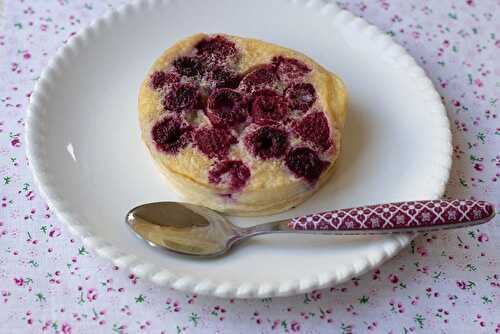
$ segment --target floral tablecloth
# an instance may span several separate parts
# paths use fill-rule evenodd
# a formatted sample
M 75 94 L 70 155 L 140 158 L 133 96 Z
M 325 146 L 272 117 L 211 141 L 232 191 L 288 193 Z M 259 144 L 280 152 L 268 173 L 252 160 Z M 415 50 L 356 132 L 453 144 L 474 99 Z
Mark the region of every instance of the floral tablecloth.
M 419 237 L 409 247 L 379 269 L 339 286 L 294 297 L 252 300 L 239 300 L 208 298 L 157 287 L 130 274 L 97 257 L 71 236 L 44 201 L 35 185 L 26 161 L 24 135 L 24 124 L 30 94 L 41 71 L 55 52 L 69 38 L 92 20 L 126 1 L 70 0 L 6 0 L 0 34 L 0 333 L 275 333 L 500 333 L 500 223 L 464 230 L 433 233 Z M 454 138 L 454 164 L 447 192 L 450 197 L 487 199 L 495 203 L 499 210 L 500 197 L 500 0 L 389 1 L 385 0 L 338 2 L 344 7 L 374 23 L 404 45 L 430 75 L 447 106 Z

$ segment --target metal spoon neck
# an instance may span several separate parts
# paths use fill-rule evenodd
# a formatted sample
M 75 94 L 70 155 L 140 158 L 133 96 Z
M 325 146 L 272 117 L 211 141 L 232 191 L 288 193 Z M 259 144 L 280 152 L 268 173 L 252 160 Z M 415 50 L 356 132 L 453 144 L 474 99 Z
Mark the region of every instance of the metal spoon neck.
M 276 221 L 260 224 L 245 228 L 241 228 L 241 237 L 246 238 L 258 235 L 274 233 L 286 233 L 295 232 L 288 227 L 290 220 L 282 220 L 280 221 Z

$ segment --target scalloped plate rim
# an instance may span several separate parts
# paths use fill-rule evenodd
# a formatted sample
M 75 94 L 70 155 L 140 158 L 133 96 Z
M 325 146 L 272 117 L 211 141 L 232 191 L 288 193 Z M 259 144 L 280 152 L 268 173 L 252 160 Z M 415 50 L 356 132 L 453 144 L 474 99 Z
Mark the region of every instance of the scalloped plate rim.
M 231 281 L 216 284 L 210 281 L 193 282 L 192 278 L 188 276 L 178 277 L 168 269 L 162 268 L 151 274 L 145 269 L 152 265 L 146 261 L 141 261 L 102 240 L 90 231 L 86 230 L 85 225 L 71 210 L 67 209 L 47 178 L 47 171 L 44 167 L 45 161 L 39 155 L 39 141 L 42 131 L 36 121 L 43 113 L 43 101 L 45 92 L 55 69 L 64 59 L 65 53 L 70 51 L 85 35 L 98 29 L 100 25 L 107 23 L 114 18 L 127 15 L 143 6 L 154 6 L 162 0 L 136 0 L 108 13 L 94 21 L 69 40 L 67 44 L 60 48 L 44 70 L 35 86 L 30 101 L 26 125 L 27 155 L 35 180 L 43 196 L 54 210 L 59 219 L 63 221 L 72 233 L 82 239 L 85 245 L 100 256 L 131 270 L 140 276 L 145 275 L 154 283 L 169 286 L 181 291 L 221 297 L 256 298 L 294 295 L 344 282 L 353 276 L 362 274 L 379 266 L 407 246 L 414 236 L 402 235 L 398 238 L 398 245 L 392 249 L 382 249 L 380 258 L 375 261 L 366 260 L 360 270 L 353 267 L 342 277 L 334 277 L 328 272 L 313 278 L 308 277 L 296 282 L 280 282 L 276 285 L 265 283 L 257 285 L 243 283 L 234 287 Z M 423 71 L 409 54 L 400 46 L 374 26 L 367 23 L 364 19 L 357 17 L 333 3 L 327 3 L 320 0 L 288 0 L 289 2 L 300 3 L 310 7 L 317 6 L 323 14 L 332 16 L 331 20 L 340 19 L 360 25 L 359 29 L 370 29 L 370 33 L 379 38 L 399 53 L 398 58 L 419 75 L 422 82 L 428 86 L 426 93 L 434 97 L 436 110 L 441 112 L 442 121 L 446 124 L 445 139 L 449 144 L 446 151 L 442 152 L 441 175 L 430 197 L 437 198 L 443 195 L 449 176 L 451 165 L 451 134 L 446 112 L 432 84 Z M 321 281 L 320 276 L 327 276 L 326 280 Z

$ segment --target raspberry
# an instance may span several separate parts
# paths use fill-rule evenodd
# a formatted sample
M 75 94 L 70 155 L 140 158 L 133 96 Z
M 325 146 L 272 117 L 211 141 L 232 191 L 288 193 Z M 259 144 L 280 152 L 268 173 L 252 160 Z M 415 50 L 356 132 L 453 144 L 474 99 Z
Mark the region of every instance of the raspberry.
M 252 154 L 262 159 L 280 158 L 284 155 L 288 146 L 288 137 L 286 131 L 275 127 L 267 126 L 263 126 L 246 136 L 245 141 L 247 148 Z
M 237 88 L 241 79 L 241 78 L 237 73 L 222 66 L 217 66 L 207 73 L 206 78 L 209 87 L 213 89 L 214 88 Z
M 252 97 L 253 97 L 251 112 L 254 122 L 262 125 L 275 122 L 285 121 L 287 117 L 288 111 L 288 106 L 286 100 L 274 91 L 270 89 L 263 89 L 254 93 Z
M 310 141 L 319 147 L 323 150 L 328 149 L 332 144 L 330 137 L 330 131 L 327 119 L 323 112 L 313 112 L 308 114 L 300 121 L 296 123 L 293 127 L 295 132 L 304 140 Z
M 172 72 L 170 72 L 166 73 L 162 71 L 158 71 L 153 73 L 150 77 L 150 83 L 152 88 L 156 90 L 158 90 L 164 87 L 165 86 L 173 84 L 180 81 L 180 79 L 178 75 Z
M 170 110 L 178 112 L 187 111 L 195 109 L 199 105 L 200 99 L 199 93 L 198 89 L 194 86 L 190 84 L 183 84 L 179 83 L 172 86 L 165 97 L 163 101 L 163 105 L 166 110 Z
M 229 186 L 231 190 L 238 190 L 244 187 L 250 177 L 251 173 L 249 168 L 240 160 L 227 160 L 219 163 L 213 168 L 209 172 L 209 177 L 208 175 L 209 182 L 217 184 L 223 183 Z
M 280 79 L 284 82 L 291 82 L 296 81 L 302 79 L 305 75 L 311 71 L 311 70 L 307 65 L 300 61 L 296 59 L 279 56 L 273 58 L 272 63 L 276 66 L 278 75 Z
M 309 182 L 313 183 L 319 178 L 322 172 L 328 164 L 328 162 L 321 161 L 318 156 L 314 151 L 309 148 L 305 147 L 299 147 L 293 149 L 289 151 L 285 159 L 285 163 L 289 170 L 296 176 L 300 178 L 303 178 Z
M 152 129 L 152 137 L 158 148 L 168 154 L 174 154 L 187 145 L 191 139 L 191 134 L 192 128 L 188 125 L 184 124 L 182 121 L 175 117 L 166 117 L 154 125 Z
M 237 139 L 232 136 L 228 131 L 224 129 L 212 128 L 199 128 L 194 134 L 194 140 L 196 145 L 201 152 L 205 154 L 210 158 L 222 158 L 226 156 L 229 152 L 230 146 L 236 143 Z
M 247 117 L 247 112 L 243 96 L 237 91 L 227 88 L 222 88 L 214 91 L 210 96 L 208 100 L 207 116 L 215 127 L 230 127 L 241 123 L 245 121 Z
M 228 61 L 233 61 L 237 59 L 238 55 L 235 43 L 234 43 L 223 36 L 218 35 L 216 36 L 207 38 L 200 41 L 195 45 L 195 49 L 197 50 L 197 54 L 201 57 L 212 63 L 224 63 Z
M 177 72 L 182 75 L 188 77 L 194 77 L 203 73 L 204 69 L 203 63 L 200 58 L 196 57 L 191 57 L 183 56 L 185 57 L 180 57 L 174 60 L 173 65 Z
M 308 83 L 298 83 L 300 84 L 295 84 L 286 89 L 286 95 L 288 99 L 291 109 L 294 110 L 306 111 L 313 105 L 316 100 L 316 93 L 315 89 L 313 85 Z
M 240 83 L 239 87 L 243 92 L 251 93 L 259 89 L 266 88 L 273 88 L 278 84 L 279 80 L 276 74 L 276 70 L 275 66 L 267 64 L 269 65 L 260 65 L 256 67 L 251 71 L 245 75 Z

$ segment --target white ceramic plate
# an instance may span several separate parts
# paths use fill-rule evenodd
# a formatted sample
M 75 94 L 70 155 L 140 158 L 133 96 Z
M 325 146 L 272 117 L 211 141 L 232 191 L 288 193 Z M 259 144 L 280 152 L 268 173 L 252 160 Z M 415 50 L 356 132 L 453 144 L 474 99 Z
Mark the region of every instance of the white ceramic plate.
M 190 259 L 149 247 L 130 232 L 124 223 L 124 215 L 130 208 L 141 203 L 176 199 L 155 168 L 140 140 L 136 106 L 139 86 L 149 66 L 160 53 L 178 39 L 197 32 L 223 32 L 262 39 L 304 52 L 344 79 L 350 94 L 350 105 L 343 149 L 334 177 L 317 195 L 295 209 L 277 216 L 254 219 L 233 219 L 239 224 L 246 225 L 334 208 L 388 201 L 435 198 L 442 195 L 448 178 L 451 161 L 450 130 L 444 107 L 430 81 L 407 53 L 374 27 L 333 5 L 318 1 L 255 0 L 251 1 L 165 0 L 133 3 L 99 20 L 70 40 L 43 73 L 32 97 L 27 129 L 28 154 L 35 177 L 47 199 L 70 230 L 81 237 L 86 245 L 101 255 L 159 284 L 197 293 L 231 297 L 258 297 L 296 294 L 338 283 L 369 270 L 395 254 L 409 242 L 409 236 L 334 237 L 279 235 L 260 237 L 246 243 L 226 257 L 210 260 Z

